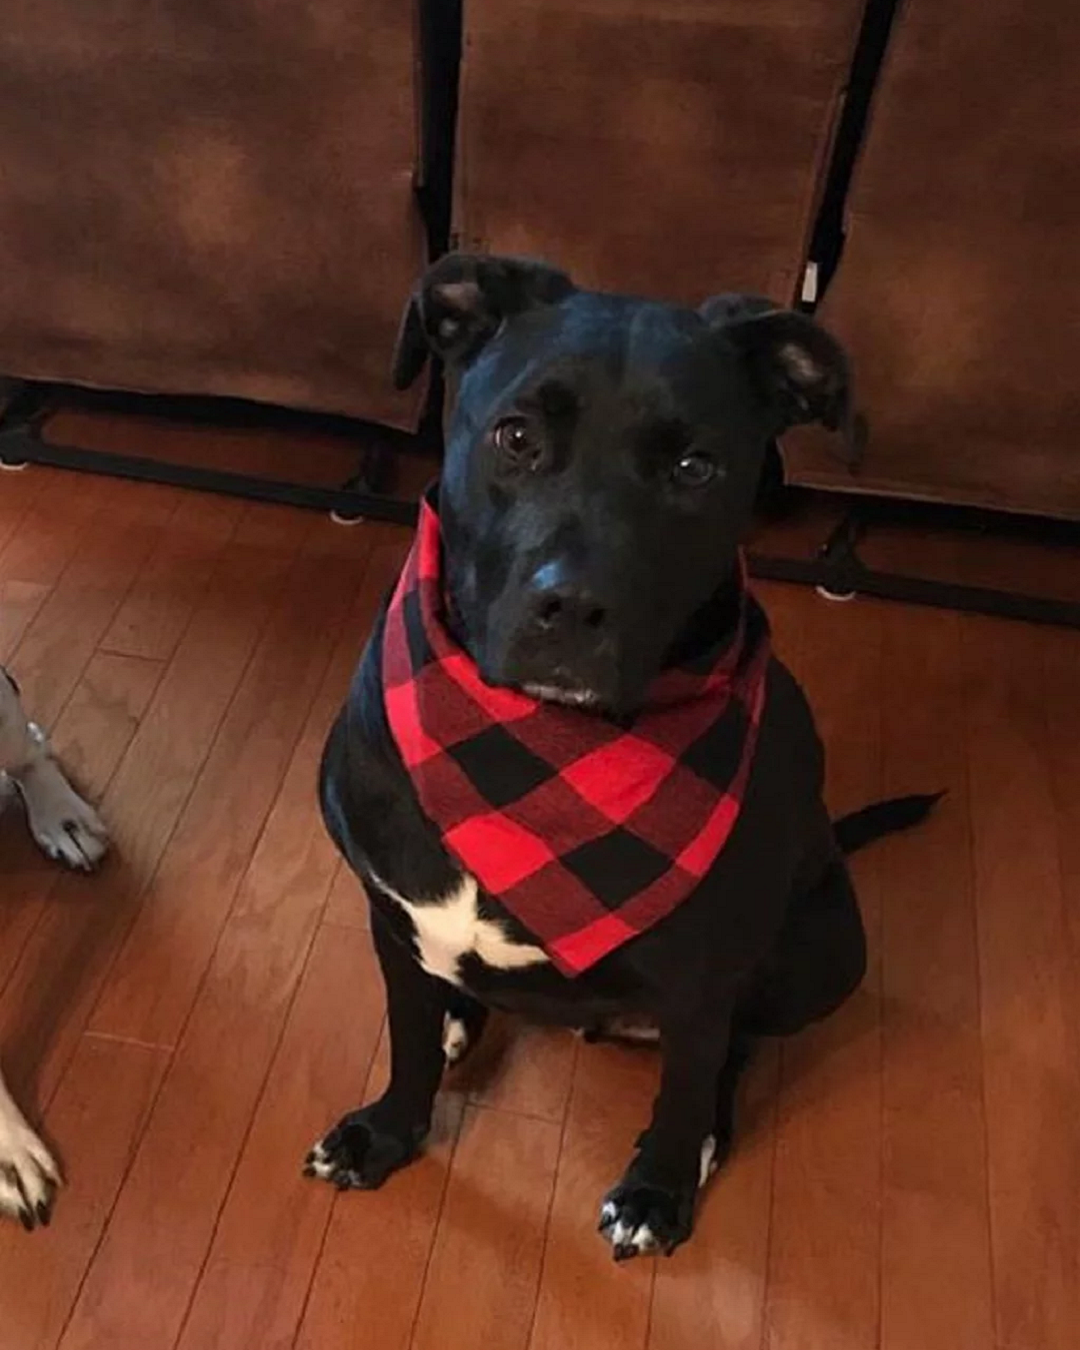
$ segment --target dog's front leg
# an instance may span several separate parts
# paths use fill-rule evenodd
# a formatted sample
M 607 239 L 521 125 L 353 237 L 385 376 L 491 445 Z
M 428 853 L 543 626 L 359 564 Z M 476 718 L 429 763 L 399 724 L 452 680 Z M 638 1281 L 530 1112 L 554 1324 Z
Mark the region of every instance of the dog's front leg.
M 722 1080 L 728 1071 L 730 1039 L 730 1008 L 722 1013 L 661 1020 L 662 1073 L 651 1124 L 638 1140 L 637 1152 L 620 1182 L 604 1198 L 599 1226 L 618 1260 L 658 1251 L 669 1254 L 691 1235 L 696 1195 L 719 1160 L 718 1149 L 726 1150 L 728 1139 L 717 1140 L 718 1130 L 729 1136 L 730 1122 L 718 1121 L 718 1112 L 729 1108 L 733 1093 Z
M 374 1103 L 346 1114 L 311 1150 L 305 1164 L 305 1173 L 328 1180 L 339 1188 L 376 1189 L 389 1175 L 417 1155 L 429 1131 L 434 1101 L 446 1062 L 442 1041 L 451 988 L 422 970 L 408 945 L 390 931 L 388 923 L 372 906 L 373 935 L 386 987 L 391 1056 L 390 1082 L 383 1096 Z

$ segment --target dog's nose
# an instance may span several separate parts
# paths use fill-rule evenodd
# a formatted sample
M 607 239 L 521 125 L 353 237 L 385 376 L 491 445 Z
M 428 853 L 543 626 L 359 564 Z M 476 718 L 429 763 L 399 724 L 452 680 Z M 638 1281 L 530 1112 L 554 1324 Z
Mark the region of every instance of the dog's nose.
M 575 632 L 597 632 L 604 627 L 607 616 L 604 607 L 586 584 L 571 577 L 559 563 L 547 563 L 536 571 L 530 585 L 530 617 L 535 630 L 553 636 L 568 636 Z

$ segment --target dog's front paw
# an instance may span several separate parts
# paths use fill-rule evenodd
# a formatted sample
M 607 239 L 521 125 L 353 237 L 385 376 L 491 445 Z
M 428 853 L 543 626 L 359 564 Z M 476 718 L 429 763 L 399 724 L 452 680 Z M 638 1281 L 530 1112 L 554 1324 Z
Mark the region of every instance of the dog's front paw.
M 0 1212 L 18 1219 L 29 1232 L 39 1225 L 48 1226 L 55 1193 L 60 1184 L 59 1170 L 45 1146 L 20 1115 L 6 1112 L 0 1118 Z
M 682 1188 L 651 1184 L 643 1180 L 625 1179 L 609 1192 L 601 1206 L 599 1231 L 610 1244 L 616 1261 L 659 1252 L 669 1255 L 691 1236 L 696 1190 L 692 1183 Z
M 59 820 L 49 820 L 33 831 L 36 841 L 47 855 L 71 868 L 88 872 L 94 870 L 100 863 L 108 850 L 108 836 L 105 826 L 93 808 L 80 798 L 70 811 Z
M 47 856 L 74 869 L 91 871 L 100 863 L 108 848 L 108 833 L 96 810 L 77 793 L 52 759 L 41 759 L 15 779 L 25 805 L 29 826 L 35 840 Z
M 412 1160 L 419 1150 L 422 1137 L 405 1136 L 379 1128 L 374 1122 L 372 1108 L 368 1107 L 345 1115 L 315 1146 L 305 1159 L 304 1175 L 319 1177 L 342 1189 L 378 1189 L 390 1174 Z

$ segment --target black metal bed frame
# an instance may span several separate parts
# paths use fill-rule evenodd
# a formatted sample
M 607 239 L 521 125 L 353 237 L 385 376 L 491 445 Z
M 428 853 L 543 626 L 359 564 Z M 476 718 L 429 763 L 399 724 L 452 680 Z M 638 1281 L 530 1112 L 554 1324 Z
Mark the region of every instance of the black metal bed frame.
M 875 525 L 934 524 L 948 528 L 1080 547 L 1080 524 L 861 496 L 850 498 L 844 515 L 815 551 L 806 556 L 783 556 L 752 549 L 747 560 L 753 577 L 815 587 L 826 597 L 843 600 L 857 595 L 1080 629 L 1080 602 L 905 575 L 867 566 L 858 547 Z M 17 387 L 0 417 L 0 467 L 41 464 L 332 512 L 339 521 L 374 519 L 411 526 L 416 520 L 417 503 L 390 495 L 383 489 L 392 474 L 393 454 L 407 442 L 431 446 L 438 418 L 428 417 L 424 437 L 410 438 L 376 428 L 365 430 L 357 472 L 337 489 L 53 443 L 41 434 L 52 409 L 49 387 L 26 384 Z M 334 419 L 343 432 L 349 423 Z
M 1031 540 L 1038 531 L 1040 543 L 1048 542 L 1047 535 L 1067 546 L 1080 547 L 1080 525 L 1027 517 L 1013 518 L 967 508 L 948 508 L 862 496 L 853 498 L 841 519 L 810 557 L 777 556 L 756 551 L 749 555 L 749 571 L 756 578 L 812 586 L 828 599 L 845 600 L 861 596 L 1003 618 L 1080 629 L 1080 602 L 886 571 L 865 564 L 858 547 L 875 525 L 937 524 L 945 528 Z
M 37 464 L 212 492 L 330 512 L 344 520 L 371 518 L 409 525 L 416 520 L 416 504 L 392 497 L 381 488 L 391 475 L 393 453 L 405 442 L 417 439 L 382 428 L 365 428 L 356 472 L 336 489 L 267 477 L 55 443 L 43 436 L 43 427 L 54 410 L 50 386 L 22 383 L 0 413 L 0 469 Z M 140 404 L 154 404 L 153 399 L 139 399 Z M 336 418 L 334 423 L 347 426 L 346 419 Z

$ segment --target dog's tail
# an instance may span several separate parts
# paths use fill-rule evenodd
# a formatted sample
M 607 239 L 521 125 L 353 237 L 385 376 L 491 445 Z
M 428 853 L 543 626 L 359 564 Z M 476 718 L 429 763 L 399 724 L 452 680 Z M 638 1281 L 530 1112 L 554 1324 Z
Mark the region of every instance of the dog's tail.
M 941 792 L 934 794 L 909 795 L 877 802 L 845 816 L 834 823 L 834 833 L 843 854 L 850 854 L 886 835 L 910 828 L 923 822 L 946 793 Z

